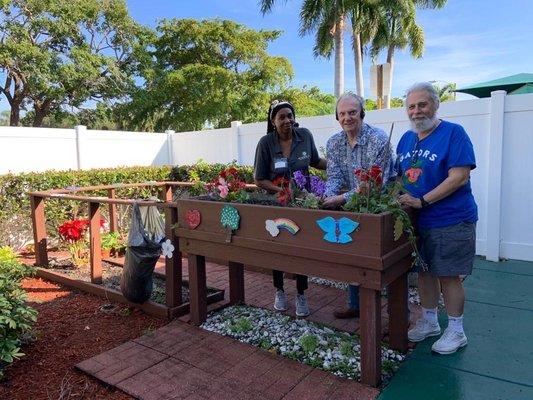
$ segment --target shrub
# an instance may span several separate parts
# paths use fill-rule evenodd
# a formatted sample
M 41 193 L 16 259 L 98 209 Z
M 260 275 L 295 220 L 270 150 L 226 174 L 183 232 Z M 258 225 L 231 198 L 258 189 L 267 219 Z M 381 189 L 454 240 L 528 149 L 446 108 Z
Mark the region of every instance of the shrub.
M 25 304 L 26 298 L 26 293 L 21 287 L 21 280 L 25 277 L 33 274 L 33 269 L 18 262 L 14 253 L 9 247 L 2 247 L 0 250 L 0 363 L 10 363 L 24 355 L 20 350 L 22 335 L 30 330 L 37 317 L 37 312 L 33 309 Z M 2 377 L 2 370 L 0 370 L 0 377 Z

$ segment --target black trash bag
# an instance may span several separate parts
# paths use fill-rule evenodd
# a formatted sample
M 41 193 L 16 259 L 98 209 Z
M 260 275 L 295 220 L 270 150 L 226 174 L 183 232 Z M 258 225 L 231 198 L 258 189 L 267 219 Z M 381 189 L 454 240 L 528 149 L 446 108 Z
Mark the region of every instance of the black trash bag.
M 139 206 L 136 202 L 133 206 L 132 219 L 128 239 L 128 245 L 126 250 L 124 266 L 120 284 L 122 294 L 130 301 L 136 303 L 142 303 L 146 301 L 150 298 L 153 287 L 153 273 L 157 262 L 161 253 L 161 242 L 164 241 L 164 231 L 160 233 L 151 233 L 146 230 L 147 213 L 143 213 L 145 217 L 144 223 Z M 153 207 L 155 212 L 157 213 L 157 208 Z

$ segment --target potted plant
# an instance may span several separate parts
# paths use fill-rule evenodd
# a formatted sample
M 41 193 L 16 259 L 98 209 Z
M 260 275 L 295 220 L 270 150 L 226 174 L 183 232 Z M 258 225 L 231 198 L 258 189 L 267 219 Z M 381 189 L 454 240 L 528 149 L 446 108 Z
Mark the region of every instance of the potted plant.
M 106 258 L 110 257 L 112 251 L 115 255 L 121 246 L 121 241 L 120 236 L 118 232 L 106 232 L 101 237 L 101 246 L 102 258 Z

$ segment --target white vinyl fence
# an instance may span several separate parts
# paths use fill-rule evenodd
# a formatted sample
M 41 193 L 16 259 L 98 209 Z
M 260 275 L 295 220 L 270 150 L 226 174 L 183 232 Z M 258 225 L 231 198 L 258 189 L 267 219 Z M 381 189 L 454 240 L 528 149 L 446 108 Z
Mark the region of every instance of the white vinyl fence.
M 491 98 L 443 103 L 439 110 L 439 117 L 462 125 L 471 137 L 477 157 L 477 168 L 471 173 L 473 189 L 479 209 L 479 221 L 477 227 L 477 253 L 494 261 L 505 258 L 533 261 L 533 180 L 530 176 L 533 150 L 533 94 L 506 96 L 504 91 L 496 91 Z M 192 132 L 139 133 L 131 132 L 90 131 L 81 126 L 71 129 L 22 128 L 0 127 L 0 174 L 32 171 L 82 169 L 121 166 L 174 165 L 192 164 L 201 159 L 210 163 L 225 163 L 235 160 L 242 165 L 253 165 L 256 143 L 266 130 L 266 123 L 243 124 L 234 121 L 230 128 Z M 380 127 L 388 133 L 394 122 L 392 142 L 396 143 L 409 125 L 404 109 L 367 111 L 366 122 Z M 334 115 L 297 119 L 300 126 L 309 128 L 314 136 L 317 147 L 324 148 L 328 137 L 340 130 Z

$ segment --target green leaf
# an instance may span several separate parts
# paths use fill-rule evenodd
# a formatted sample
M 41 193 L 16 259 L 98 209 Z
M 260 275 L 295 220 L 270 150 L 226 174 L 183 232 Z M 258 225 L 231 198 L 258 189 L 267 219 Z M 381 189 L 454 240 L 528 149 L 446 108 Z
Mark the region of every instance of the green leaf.
M 394 239 L 395 241 L 399 240 L 403 233 L 404 228 L 404 224 L 402 219 L 399 215 L 395 220 L 394 225 Z

